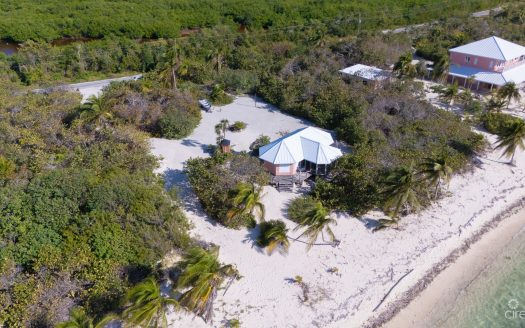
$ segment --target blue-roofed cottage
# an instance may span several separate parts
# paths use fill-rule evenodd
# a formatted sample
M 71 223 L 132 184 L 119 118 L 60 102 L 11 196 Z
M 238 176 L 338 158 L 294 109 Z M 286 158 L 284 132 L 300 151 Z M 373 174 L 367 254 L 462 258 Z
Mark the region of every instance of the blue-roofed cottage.
M 321 175 L 326 174 L 328 168 L 330 164 L 342 155 L 341 150 L 333 146 L 334 141 L 330 133 L 314 127 L 306 127 L 295 131 L 284 136 L 259 149 L 259 158 L 264 161 L 264 166 L 273 176 L 293 176 L 299 171 L 303 172 L 307 171 L 313 174 Z

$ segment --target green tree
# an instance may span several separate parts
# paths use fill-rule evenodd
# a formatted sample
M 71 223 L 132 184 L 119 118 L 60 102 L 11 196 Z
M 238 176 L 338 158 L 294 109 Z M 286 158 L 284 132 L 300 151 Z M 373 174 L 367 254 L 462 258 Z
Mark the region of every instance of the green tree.
M 267 247 L 268 255 L 271 255 L 275 249 L 279 249 L 283 253 L 287 253 L 289 248 L 290 244 L 287 234 L 288 230 L 284 222 L 279 220 L 272 220 L 267 222 L 263 222 L 259 225 L 260 233 L 259 237 L 257 239 L 257 243 L 262 247 Z
M 501 112 L 506 103 L 505 99 L 497 97 L 492 96 L 487 103 L 487 109 L 488 111 L 492 111 Z
M 510 157 L 510 161 L 509 164 L 514 164 L 514 157 L 517 149 L 525 150 L 525 144 L 524 142 L 525 138 L 525 121 L 521 120 L 512 123 L 508 128 L 502 131 L 498 135 L 498 139 L 496 145 L 496 149 L 503 148 L 503 152 L 502 156 Z
M 440 189 L 443 183 L 448 183 L 451 177 L 452 173 L 452 169 L 449 165 L 445 156 L 437 158 L 426 158 L 420 165 L 420 172 L 424 177 L 430 186 L 435 188 L 435 193 L 434 197 L 437 197 L 439 189 Z
M 80 114 L 80 118 L 84 121 L 89 123 L 94 122 L 98 124 L 106 125 L 113 117 L 110 109 L 107 103 L 105 96 L 103 95 L 91 95 L 87 100 L 83 109 Z
M 159 77 L 162 82 L 167 86 L 172 87 L 175 91 L 177 88 L 177 77 L 182 66 L 181 53 L 180 49 L 176 43 L 172 43 L 169 48 L 166 52 L 163 57 L 163 63 L 159 73 Z
M 460 99 L 459 87 L 458 87 L 457 83 L 453 83 L 455 84 L 450 84 L 441 90 L 440 97 L 442 100 L 447 102 L 449 108 L 453 105 L 454 101 Z
M 502 99 L 505 99 L 507 104 L 507 110 L 512 100 L 519 102 L 521 98 L 520 92 L 518 87 L 517 87 L 516 83 L 512 82 L 506 82 L 497 92 L 497 96 Z
M 16 167 L 14 163 L 5 157 L 1 155 L 0 156 L 0 179 L 7 179 L 13 175 L 15 171 Z
M 305 230 L 296 238 L 300 238 L 304 235 L 308 237 L 307 250 L 311 249 L 318 238 L 320 233 L 324 242 L 325 240 L 324 233 L 326 232 L 329 237 L 331 242 L 335 242 L 336 239 L 330 225 L 337 224 L 336 220 L 330 217 L 330 211 L 322 205 L 321 201 L 317 201 L 311 209 L 303 214 L 301 219 L 294 231 L 304 228 Z
M 450 64 L 450 62 L 448 54 L 442 54 L 436 62 L 435 67 L 434 65 L 433 76 L 434 78 L 440 81 L 445 81 L 448 75 Z
M 412 55 L 410 52 L 401 56 L 397 62 L 395 64 L 393 70 L 397 75 L 399 77 L 408 76 L 406 77 L 411 77 L 411 78 L 417 75 L 417 71 L 416 66 L 412 64 Z
M 180 304 L 202 317 L 207 322 L 212 318 L 213 312 L 213 302 L 217 295 L 218 290 L 226 279 L 235 277 L 239 274 L 233 265 L 223 265 L 218 261 L 219 247 L 214 247 L 208 250 L 198 247 L 189 249 L 180 265 L 182 272 L 177 281 L 177 288 L 182 289 L 191 288 L 183 293 L 180 299 Z
M 180 305 L 176 300 L 168 297 L 164 297 L 161 293 L 160 287 L 157 281 L 154 277 L 148 277 L 142 282 L 133 287 L 127 294 L 125 300 L 129 306 L 123 311 L 123 320 L 130 325 L 146 328 L 153 327 L 167 327 L 167 320 L 166 313 L 167 307 L 171 305 L 176 308 Z
M 69 320 L 61 323 L 57 324 L 56 328 L 102 328 L 106 326 L 110 321 L 116 319 L 116 315 L 109 315 L 105 317 L 101 320 L 95 324 L 92 318 L 89 317 L 82 308 L 76 308 L 71 311 Z
M 262 186 L 257 186 L 253 183 L 238 183 L 233 191 L 234 195 L 232 199 L 232 203 L 234 207 L 228 211 L 227 216 L 228 220 L 231 220 L 241 215 L 257 213 L 259 217 L 260 221 L 264 221 L 265 215 L 265 206 L 261 201 L 262 195 Z
M 420 186 L 420 182 L 417 178 L 417 175 L 413 163 L 409 166 L 396 169 L 389 173 L 385 178 L 383 182 L 384 188 L 382 192 L 384 199 L 384 208 L 387 213 L 392 219 L 396 220 L 399 214 L 402 210 L 409 212 L 419 207 L 418 190 Z

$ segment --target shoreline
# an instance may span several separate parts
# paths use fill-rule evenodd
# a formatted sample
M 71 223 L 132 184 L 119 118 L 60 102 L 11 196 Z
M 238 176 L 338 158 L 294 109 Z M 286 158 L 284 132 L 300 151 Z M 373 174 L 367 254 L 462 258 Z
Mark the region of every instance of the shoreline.
M 404 292 L 397 299 L 389 301 L 389 306 L 378 315 L 365 324 L 364 327 L 380 327 L 391 328 L 412 326 L 423 327 L 433 327 L 451 310 L 449 304 L 453 303 L 460 293 L 472 283 L 495 259 L 497 255 L 509 245 L 525 226 L 525 197 L 512 204 L 484 225 L 447 256 L 436 264 L 414 285 Z

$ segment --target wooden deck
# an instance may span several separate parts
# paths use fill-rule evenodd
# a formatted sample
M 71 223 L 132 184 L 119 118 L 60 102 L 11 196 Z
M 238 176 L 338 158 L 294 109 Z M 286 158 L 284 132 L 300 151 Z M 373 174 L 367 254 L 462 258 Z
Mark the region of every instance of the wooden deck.
M 279 191 L 293 191 L 294 185 L 301 186 L 304 182 L 307 179 L 312 175 L 307 172 L 298 172 L 294 175 L 283 176 L 279 176 L 271 175 L 271 184 L 276 186 Z

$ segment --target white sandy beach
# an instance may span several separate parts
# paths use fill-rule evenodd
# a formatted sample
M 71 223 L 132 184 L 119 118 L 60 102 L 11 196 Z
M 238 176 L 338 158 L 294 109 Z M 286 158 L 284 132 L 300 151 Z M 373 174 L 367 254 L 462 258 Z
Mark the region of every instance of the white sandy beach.
M 221 290 L 215 304 L 215 316 L 212 324 L 206 325 L 200 318 L 181 312 L 170 314 L 170 327 L 224 327 L 228 319 L 239 319 L 242 327 L 350 327 L 375 326 L 388 319 L 418 293 L 421 280 L 448 256 L 492 221 L 499 219 L 499 215 L 525 197 L 525 153 L 518 153 L 516 157 L 517 167 L 508 166 L 493 150 L 479 157 L 475 170 L 453 178 L 446 197 L 420 213 L 402 218 L 399 230 L 388 230 L 372 233 L 367 226 L 383 214 L 376 211 L 358 220 L 345 214 L 337 214 L 338 224 L 334 229 L 336 237 L 342 241 L 338 247 L 315 246 L 307 254 L 304 244 L 293 241 L 288 255 L 275 254 L 269 257 L 253 244 L 254 232 L 246 230 L 231 230 L 215 224 L 202 213 L 182 171 L 184 161 L 194 156 L 207 156 L 206 145 L 215 143 L 214 125 L 223 118 L 248 122 L 248 130 L 235 134 L 227 134 L 236 150 L 246 150 L 251 142 L 262 132 L 274 139 L 281 130 L 291 131 L 309 123 L 283 114 L 269 106 L 258 103 L 260 108 L 255 108 L 253 99 L 241 96 L 233 104 L 222 107 L 221 112 L 204 113 L 202 123 L 191 136 L 183 140 L 152 139 L 152 153 L 163 157 L 159 171 L 166 174 L 167 183 L 180 188 L 186 212 L 193 224 L 192 234 L 196 237 L 220 246 L 220 259 L 225 263 L 235 264 L 243 278 L 235 281 L 225 293 Z M 280 193 L 272 187 L 266 187 L 264 200 L 267 210 L 267 219 L 284 218 L 287 202 L 301 193 Z M 288 281 L 299 274 L 310 289 L 309 302 L 300 302 L 301 288 Z M 414 270 L 400 282 L 377 311 L 372 311 L 395 282 L 409 270 Z M 494 136 L 488 136 L 489 141 L 494 142 Z M 331 268 L 337 268 L 337 273 L 331 273 Z M 287 220 L 291 229 L 295 225 Z
M 471 283 L 481 275 L 504 251 L 515 238 L 522 238 L 525 234 L 525 209 L 521 209 L 516 213 L 508 217 L 495 228 L 487 233 L 452 264 L 442 272 L 412 302 L 383 327 L 385 328 L 418 327 L 437 327 L 448 318 L 447 314 L 455 308 L 455 301 L 470 287 Z M 502 312 L 502 321 L 505 318 Z

